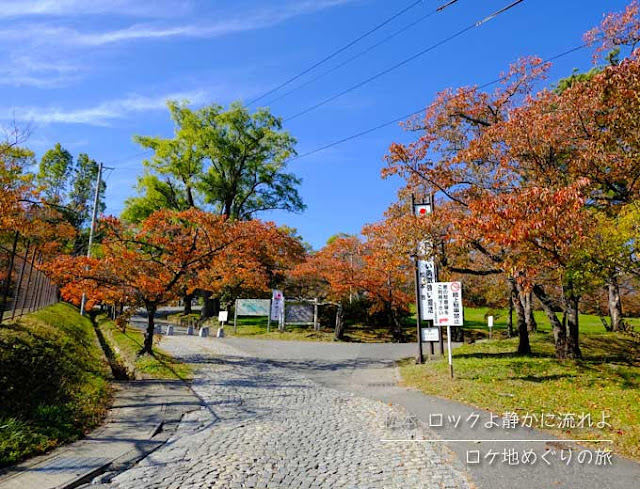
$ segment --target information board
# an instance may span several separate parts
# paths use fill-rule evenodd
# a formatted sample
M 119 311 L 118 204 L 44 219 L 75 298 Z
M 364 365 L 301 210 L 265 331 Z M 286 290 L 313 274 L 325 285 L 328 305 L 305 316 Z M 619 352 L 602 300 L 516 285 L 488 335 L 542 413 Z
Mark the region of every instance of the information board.
M 435 277 L 435 267 L 433 258 L 428 260 L 418 260 L 418 267 L 419 287 L 420 295 L 420 311 L 422 320 L 434 320 L 435 316 L 434 309 L 434 295 L 433 288 Z
M 460 282 L 436 282 L 434 285 L 435 293 L 434 298 L 435 324 L 439 326 L 463 326 L 464 315 L 462 301 L 462 287 Z
M 438 342 L 440 339 L 440 330 L 437 326 L 432 328 L 421 328 L 422 338 L 422 342 Z
M 285 322 L 288 324 L 314 324 L 314 306 L 310 304 L 294 304 L 288 303 L 285 308 Z
M 270 310 L 270 299 L 236 299 L 236 316 L 269 316 Z

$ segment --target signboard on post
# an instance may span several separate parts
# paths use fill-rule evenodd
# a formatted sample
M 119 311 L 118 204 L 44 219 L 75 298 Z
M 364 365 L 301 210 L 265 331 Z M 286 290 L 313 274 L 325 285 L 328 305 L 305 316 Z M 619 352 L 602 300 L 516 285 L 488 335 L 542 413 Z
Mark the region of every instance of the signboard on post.
M 273 289 L 272 293 L 271 308 L 270 316 L 271 320 L 279 321 L 284 314 L 284 305 L 285 299 L 282 291 L 280 290 Z
M 422 342 L 438 342 L 440 338 L 440 329 L 437 327 L 430 327 L 426 328 L 421 328 L 422 338 Z
M 219 311 L 218 317 L 218 321 L 221 323 L 227 322 L 228 320 L 228 311 Z
M 267 317 L 268 321 L 270 317 L 270 313 L 271 299 L 236 299 L 234 311 L 234 331 L 237 331 L 237 318 L 240 316 L 251 316 L 258 317 L 262 316 Z
M 435 292 L 435 324 L 439 326 L 463 326 L 463 321 L 464 317 L 462 301 L 462 287 L 460 282 L 434 282 Z
M 435 290 L 435 324 L 441 327 L 443 326 L 447 328 L 447 342 L 448 358 L 450 377 L 453 378 L 453 373 L 451 337 L 451 326 L 463 326 L 464 317 L 462 301 L 462 286 L 460 282 L 437 282 L 434 284 Z
M 285 309 L 285 320 L 286 324 L 300 325 L 315 324 L 314 304 L 294 303 L 289 303 Z
M 236 299 L 236 316 L 269 316 L 270 299 Z
M 418 355 L 417 359 L 418 363 L 423 363 L 424 359 L 423 354 L 422 341 L 431 341 L 423 339 L 424 332 L 420 322 L 424 320 L 432 322 L 434 318 L 433 295 L 433 284 L 436 280 L 435 269 L 435 265 L 433 259 L 429 260 L 424 259 L 431 248 L 431 243 L 424 241 L 420 241 L 417 246 L 416 254 L 414 258 L 415 264 L 416 317 L 417 334 L 418 344 Z M 433 198 L 428 202 L 416 204 L 414 196 L 412 194 L 412 210 L 415 217 L 422 217 L 431 214 L 433 210 Z M 434 351 L 433 342 L 431 342 L 431 354 Z
M 435 281 L 435 266 L 433 258 L 428 260 L 418 260 L 419 294 L 420 292 L 420 312 L 422 320 L 434 320 L 435 315 L 434 308 L 434 300 L 433 285 Z M 426 249 L 426 243 L 421 241 L 420 246 L 421 249 Z

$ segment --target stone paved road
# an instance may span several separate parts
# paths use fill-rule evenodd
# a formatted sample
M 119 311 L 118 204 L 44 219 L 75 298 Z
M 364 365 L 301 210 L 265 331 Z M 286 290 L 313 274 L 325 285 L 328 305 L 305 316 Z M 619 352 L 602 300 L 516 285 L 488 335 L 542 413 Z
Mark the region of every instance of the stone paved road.
M 163 338 L 163 347 L 174 355 L 196 365 L 196 379 L 192 386 L 205 405 L 203 409 L 187 414 L 172 440 L 131 469 L 117 476 L 111 483 L 112 489 L 165 488 L 171 489 L 230 488 L 468 488 L 469 484 L 462 467 L 448 450 L 434 444 L 382 442 L 383 439 L 434 436 L 413 418 L 398 408 L 326 387 L 314 382 L 300 370 L 284 367 L 277 362 L 244 354 L 226 342 L 183 336 Z

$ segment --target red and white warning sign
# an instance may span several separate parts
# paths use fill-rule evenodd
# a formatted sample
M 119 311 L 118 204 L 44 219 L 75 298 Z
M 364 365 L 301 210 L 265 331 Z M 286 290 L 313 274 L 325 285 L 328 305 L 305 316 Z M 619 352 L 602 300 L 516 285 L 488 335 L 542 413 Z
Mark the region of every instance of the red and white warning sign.
M 431 206 L 428 204 L 416 204 L 414 207 L 414 211 L 416 216 L 420 217 L 421 216 L 425 216 L 429 214 L 431 214 Z
M 439 326 L 463 326 L 464 314 L 462 300 L 462 288 L 460 282 L 437 282 L 433 284 L 434 288 L 434 302 L 435 324 Z

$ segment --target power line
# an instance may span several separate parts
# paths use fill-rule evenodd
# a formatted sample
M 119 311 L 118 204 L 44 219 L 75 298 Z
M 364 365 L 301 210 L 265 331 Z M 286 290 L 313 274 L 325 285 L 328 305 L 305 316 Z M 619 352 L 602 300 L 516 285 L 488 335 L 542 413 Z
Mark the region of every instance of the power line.
M 426 108 L 418 110 L 394 119 L 357 133 L 333 142 L 327 144 L 302 154 L 289 159 L 288 162 L 298 160 L 358 138 L 394 124 L 408 119 L 426 111 Z M 542 64 L 550 62 L 568 55 L 585 48 L 589 45 L 584 43 L 579 45 L 544 60 Z M 512 75 L 507 74 L 484 84 L 471 88 L 468 93 L 474 90 L 481 90 L 507 79 Z
M 424 0 L 416 0 L 392 16 L 388 18 L 379 24 L 345 45 L 309 67 L 272 89 L 247 103 L 248 106 L 260 100 L 286 86 L 328 61 L 332 59 L 338 55 L 377 31 L 397 18 L 420 4 Z
M 286 97 L 302 89 L 336 71 L 346 65 L 365 55 L 404 32 L 421 23 L 450 6 L 458 2 L 460 0 L 451 0 L 444 4 L 438 7 L 427 14 L 420 17 L 414 21 L 395 31 L 364 50 L 349 58 L 330 69 L 312 78 L 306 82 L 274 98 L 267 102 L 269 105 Z
M 339 93 L 305 109 L 283 120 L 286 122 L 290 121 L 308 113 L 333 101 L 383 76 L 399 68 L 449 42 L 471 30 L 482 25 L 519 4 L 525 0 L 516 0 L 507 6 L 476 22 L 466 27 L 452 35 L 438 42 L 392 66 L 346 89 Z
M 145 150 L 141 151 L 140 151 L 134 154 L 114 160 L 110 161 L 110 164 L 115 164 L 120 162 L 127 161 L 141 156 L 145 156 L 152 150 L 148 149 Z

